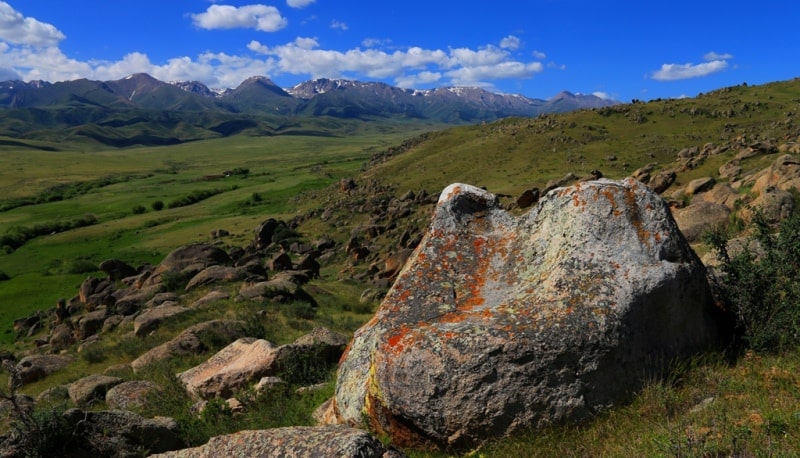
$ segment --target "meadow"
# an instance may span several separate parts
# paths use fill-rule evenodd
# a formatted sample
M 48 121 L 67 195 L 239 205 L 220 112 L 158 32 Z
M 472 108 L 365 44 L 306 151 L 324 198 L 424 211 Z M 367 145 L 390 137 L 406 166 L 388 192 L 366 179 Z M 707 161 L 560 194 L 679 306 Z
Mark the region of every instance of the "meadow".
M 106 150 L 87 144 L 48 144 L 16 141 L 0 142 L 0 209 L 0 235 L 28 231 L 35 226 L 66 222 L 91 214 L 96 220 L 95 224 L 31 238 L 15 249 L 6 246 L 0 257 L 0 269 L 9 279 L 0 282 L 0 343 L 7 345 L 13 343 L 12 320 L 52 307 L 59 298 L 76 294 L 80 283 L 89 275 L 99 275 L 95 267 L 105 259 L 118 258 L 134 266 L 158 262 L 173 249 L 192 242 L 210 241 L 213 230 L 223 229 L 231 233 L 224 241 L 233 246 L 246 246 L 256 226 L 269 217 L 289 219 L 299 212 L 303 203 L 290 203 L 290 198 L 308 190 L 324 188 L 344 177 L 358 173 L 362 165 L 373 155 L 428 127 L 386 123 L 379 125 L 363 124 L 354 131 L 337 131 L 322 135 L 288 135 L 269 137 L 238 136 L 225 139 L 204 140 L 179 145 Z M 210 196 L 190 205 L 180 205 L 182 198 Z M 164 204 L 161 210 L 153 209 L 156 202 Z

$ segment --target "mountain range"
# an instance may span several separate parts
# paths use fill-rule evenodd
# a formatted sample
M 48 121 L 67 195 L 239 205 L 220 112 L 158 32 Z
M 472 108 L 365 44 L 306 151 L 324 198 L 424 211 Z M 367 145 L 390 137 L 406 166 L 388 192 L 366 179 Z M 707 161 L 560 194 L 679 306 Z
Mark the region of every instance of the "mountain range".
M 574 94 L 565 91 L 548 100 L 533 99 L 518 95 L 499 94 L 475 87 L 452 87 L 421 91 L 400 88 L 377 82 L 365 82 L 337 79 L 317 79 L 301 83 L 289 89 L 281 88 L 265 76 L 250 77 L 234 89 L 214 90 L 199 82 L 163 82 L 141 72 L 115 81 L 78 80 L 52 83 L 43 81 L 0 81 L 0 135 L 15 137 L 42 137 L 51 139 L 54 130 L 75 130 L 102 143 L 113 145 L 174 143 L 214 135 L 229 135 L 257 127 L 267 120 L 328 116 L 343 119 L 368 120 L 382 119 L 415 120 L 434 123 L 461 124 L 489 121 L 512 116 L 532 117 L 540 114 L 609 106 L 619 103 L 591 95 Z M 130 132 L 120 136 L 125 138 L 116 142 L 108 129 L 134 125 L 141 127 L 133 140 Z M 164 138 L 163 127 L 182 125 L 189 131 L 185 135 Z

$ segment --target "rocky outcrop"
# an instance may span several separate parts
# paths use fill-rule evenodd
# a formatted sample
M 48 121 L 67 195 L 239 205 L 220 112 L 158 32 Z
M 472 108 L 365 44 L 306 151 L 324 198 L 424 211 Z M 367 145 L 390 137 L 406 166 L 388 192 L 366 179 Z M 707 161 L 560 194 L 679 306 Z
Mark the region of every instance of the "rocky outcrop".
M 673 215 L 684 237 L 690 242 L 700 242 L 704 233 L 711 230 L 723 229 L 727 226 L 731 210 L 727 207 L 723 205 L 698 199 L 699 200 L 684 208 L 675 210 Z
M 398 452 L 387 450 L 380 441 L 363 430 L 342 426 L 321 426 L 319 427 L 291 427 L 262 430 L 241 431 L 233 434 L 211 438 L 208 443 L 198 447 L 170 452 L 151 456 L 155 458 L 208 458 L 244 456 L 269 458 L 296 457 L 384 458 L 400 458 L 404 455 Z
M 714 306 L 704 268 L 679 231 L 663 200 L 637 181 L 630 179 L 621 182 L 593 181 L 553 190 L 526 214 L 516 218 L 501 209 L 497 197 L 471 185 L 451 185 L 442 193 L 428 232 L 381 305 L 375 316 L 356 333 L 340 363 L 335 398 L 336 421 L 368 426 L 399 445 L 468 446 L 527 427 L 582 419 L 625 399 L 647 379 L 659 375 L 667 363 L 718 343 L 727 329 Z

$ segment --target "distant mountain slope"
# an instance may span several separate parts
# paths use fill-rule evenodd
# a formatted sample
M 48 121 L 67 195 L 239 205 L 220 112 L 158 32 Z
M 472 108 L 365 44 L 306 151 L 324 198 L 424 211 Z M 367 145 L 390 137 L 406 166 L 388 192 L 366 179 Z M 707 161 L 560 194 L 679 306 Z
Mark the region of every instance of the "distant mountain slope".
M 57 140 L 66 132 L 92 132 L 91 139 L 108 144 L 137 144 L 142 139 L 150 144 L 171 143 L 215 136 L 233 135 L 249 129 L 268 130 L 263 124 L 285 124 L 281 119 L 302 119 L 322 116 L 358 120 L 385 119 L 457 124 L 490 121 L 511 116 L 531 117 L 544 113 L 610 106 L 618 102 L 564 92 L 547 101 L 520 96 L 493 93 L 480 88 L 460 87 L 418 91 L 399 88 L 382 83 L 327 79 L 307 81 L 285 91 L 266 77 L 250 77 L 233 90 L 214 91 L 198 81 L 166 83 L 141 72 L 118 80 L 102 82 L 83 79 L 58 83 L 9 81 L 0 82 L 0 136 L 23 137 Z M 179 132 L 163 137 L 165 117 L 172 123 L 188 123 L 192 135 Z M 110 133 L 113 128 L 128 130 Z

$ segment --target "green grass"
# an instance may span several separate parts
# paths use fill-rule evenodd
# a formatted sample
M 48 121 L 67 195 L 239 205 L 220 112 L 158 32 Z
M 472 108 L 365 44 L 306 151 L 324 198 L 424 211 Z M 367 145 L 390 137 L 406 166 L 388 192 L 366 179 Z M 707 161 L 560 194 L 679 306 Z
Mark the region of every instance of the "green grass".
M 360 130 L 335 132 L 330 137 L 294 135 L 266 137 L 237 136 L 222 140 L 207 140 L 173 146 L 91 151 L 76 151 L 81 145 L 59 144 L 59 151 L 41 151 L 22 148 L 12 142 L 0 146 L 0 203 L 46 195 L 54 186 L 86 183 L 106 177 L 126 177 L 118 182 L 88 189 L 63 200 L 19 207 L 0 213 L 0 233 L 14 227 L 29 228 L 39 224 L 62 221 L 88 214 L 96 216 L 98 224 L 35 238 L 13 252 L 0 255 L 0 269 L 11 278 L 0 283 L 0 343 L 9 344 L 14 340 L 10 331 L 12 320 L 52 306 L 58 298 L 75 294 L 84 276 L 68 275 L 53 269 L 52 265 L 67 265 L 77 258 L 97 264 L 111 257 L 122 259 L 132 265 L 159 262 L 168 252 L 187 243 L 209 241 L 211 230 L 225 229 L 232 233 L 224 242 L 245 247 L 260 222 L 269 217 L 291 219 L 310 204 L 289 200 L 305 191 L 324 188 L 342 177 L 355 175 L 369 157 L 425 127 L 410 125 L 374 125 L 364 123 Z M 212 190 L 222 191 L 195 204 L 166 209 L 169 202 L 197 193 Z M 224 171 L 246 167 L 250 174 L 222 177 Z M 151 204 L 156 201 L 165 202 L 164 210 L 154 211 Z M 137 206 L 145 206 L 145 212 L 137 214 L 132 210 Z M 255 192 L 262 198 L 257 203 L 251 199 Z

